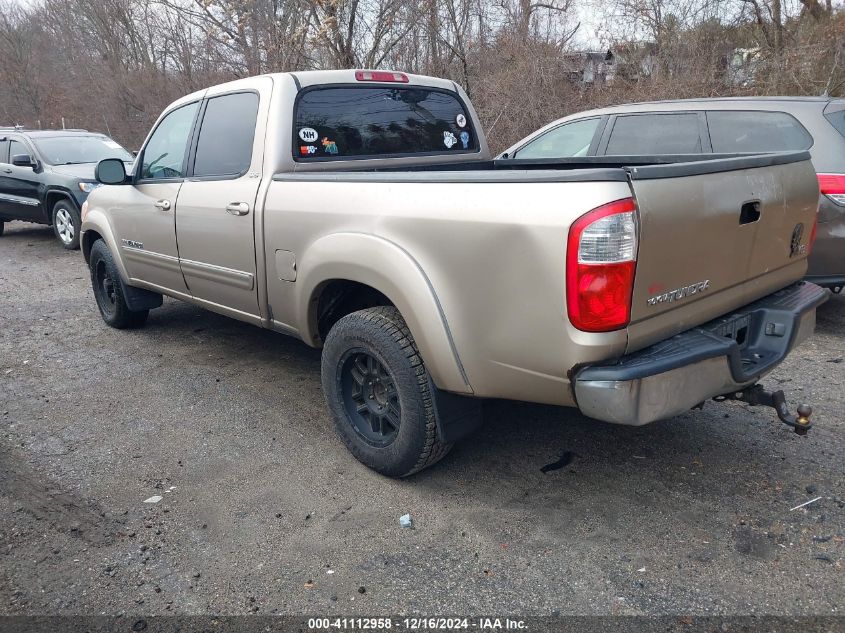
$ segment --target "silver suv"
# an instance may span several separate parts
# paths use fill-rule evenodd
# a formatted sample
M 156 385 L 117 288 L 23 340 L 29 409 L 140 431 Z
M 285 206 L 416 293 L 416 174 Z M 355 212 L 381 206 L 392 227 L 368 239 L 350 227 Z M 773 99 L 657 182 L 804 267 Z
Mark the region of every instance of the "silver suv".
M 582 112 L 554 121 L 507 149 L 500 157 L 522 160 L 608 156 L 646 156 L 700 154 L 725 154 L 809 150 L 819 180 L 820 200 L 816 239 L 809 261 L 807 279 L 838 292 L 845 286 L 845 100 L 825 97 L 748 97 L 646 102 L 623 105 Z

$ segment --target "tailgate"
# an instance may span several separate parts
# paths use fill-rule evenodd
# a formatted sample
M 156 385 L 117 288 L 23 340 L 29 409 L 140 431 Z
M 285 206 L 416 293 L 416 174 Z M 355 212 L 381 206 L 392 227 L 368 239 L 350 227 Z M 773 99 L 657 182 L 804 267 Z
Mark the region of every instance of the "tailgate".
M 628 348 L 641 346 L 726 313 L 801 278 L 805 274 L 808 243 L 818 209 L 818 185 L 808 152 L 786 153 L 629 168 L 631 183 L 639 210 L 640 224 L 639 244 L 631 313 L 631 331 L 643 333 L 642 340 L 631 340 Z M 659 316 L 664 316 L 654 322 L 664 324 L 659 333 L 652 327 L 637 328 L 637 324 Z

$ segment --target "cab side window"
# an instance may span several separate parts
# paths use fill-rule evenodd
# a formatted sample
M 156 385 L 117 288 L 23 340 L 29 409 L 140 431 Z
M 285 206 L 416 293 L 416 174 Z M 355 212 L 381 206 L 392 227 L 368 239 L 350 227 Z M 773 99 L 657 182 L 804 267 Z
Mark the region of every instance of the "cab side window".
M 245 174 L 251 163 L 254 137 L 257 118 L 259 99 L 256 93 L 236 93 L 208 99 L 202 120 L 194 163 L 193 176 L 202 177 L 220 177 L 231 176 L 236 177 Z
M 601 120 L 600 117 L 569 122 L 546 132 L 516 152 L 514 158 L 527 159 L 559 158 L 587 156 L 590 145 Z
M 672 154 L 695 154 L 702 153 L 702 146 L 699 123 L 699 115 L 695 113 L 652 113 L 654 114 L 622 115 L 618 116 L 613 127 L 605 155 L 649 155 Z
M 139 179 L 167 179 L 184 177 L 184 164 L 194 120 L 200 102 L 196 102 L 181 107 L 171 112 L 160 122 L 143 151 L 143 158 L 139 175 Z
M 9 141 L 4 139 L 0 141 L 0 163 L 10 163 L 9 152 Z

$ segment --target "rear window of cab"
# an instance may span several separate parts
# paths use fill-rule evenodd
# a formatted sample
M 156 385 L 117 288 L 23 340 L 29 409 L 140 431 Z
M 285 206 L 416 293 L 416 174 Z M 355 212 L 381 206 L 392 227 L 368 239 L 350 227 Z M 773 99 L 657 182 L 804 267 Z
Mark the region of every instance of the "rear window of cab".
M 417 87 L 353 86 L 307 88 L 298 96 L 295 108 L 295 125 L 293 137 L 293 155 L 296 160 L 311 161 L 478 152 L 479 147 L 469 114 L 457 94 L 444 90 Z

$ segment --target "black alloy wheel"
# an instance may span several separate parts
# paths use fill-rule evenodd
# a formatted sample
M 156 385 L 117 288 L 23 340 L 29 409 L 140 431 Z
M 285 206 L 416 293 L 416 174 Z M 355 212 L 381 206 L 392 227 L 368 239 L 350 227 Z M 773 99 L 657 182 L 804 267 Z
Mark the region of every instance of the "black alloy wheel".
M 383 363 L 368 351 L 361 348 L 357 348 L 348 351 L 341 360 L 340 386 L 346 412 L 356 431 L 370 444 L 377 447 L 386 447 L 397 438 L 401 422 L 401 407 L 398 391 L 392 376 Z

